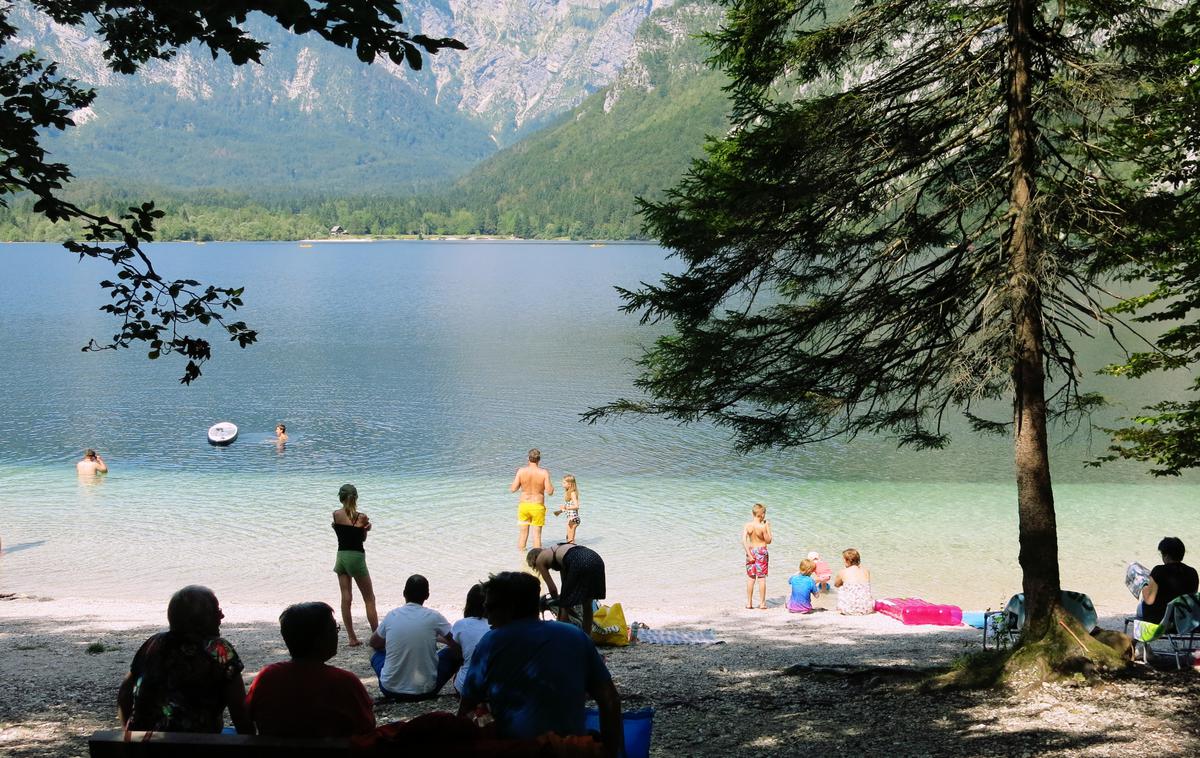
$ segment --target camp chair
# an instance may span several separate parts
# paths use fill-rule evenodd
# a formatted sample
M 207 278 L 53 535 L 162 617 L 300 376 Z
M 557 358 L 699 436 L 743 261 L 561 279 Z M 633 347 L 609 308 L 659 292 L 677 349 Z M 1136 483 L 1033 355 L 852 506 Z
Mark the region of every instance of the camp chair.
M 1091 599 L 1086 594 L 1063 590 L 1060 595 L 1060 604 L 1064 610 L 1076 618 L 1086 630 L 1090 631 L 1097 626 L 1098 616 Z M 1024 624 L 1025 618 L 1025 604 L 1023 592 L 1010 598 L 1003 612 L 1003 623 L 997 625 L 997 636 L 1007 635 L 1009 643 L 1015 642 Z
M 1189 655 L 1193 650 L 1200 649 L 1200 592 L 1180 596 L 1171 601 L 1166 607 L 1162 621 L 1157 624 L 1134 617 L 1125 617 L 1125 630 L 1128 635 L 1132 626 L 1135 645 L 1141 648 L 1143 663 L 1148 663 L 1151 650 L 1151 643 L 1164 640 L 1169 643 L 1178 669 L 1182 669 L 1182 658 Z

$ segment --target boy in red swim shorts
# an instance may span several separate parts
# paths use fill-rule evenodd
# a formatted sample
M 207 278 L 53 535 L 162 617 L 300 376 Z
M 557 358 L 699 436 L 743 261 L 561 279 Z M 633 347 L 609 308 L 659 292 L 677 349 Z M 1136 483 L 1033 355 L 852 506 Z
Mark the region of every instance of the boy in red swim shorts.
M 756 582 L 760 582 L 760 609 L 766 609 L 766 581 L 769 565 L 768 546 L 772 541 L 771 529 L 766 517 L 766 506 L 757 502 L 752 509 L 752 518 L 745 526 L 743 532 L 743 544 L 746 556 L 747 594 L 747 608 L 753 608 L 753 596 Z

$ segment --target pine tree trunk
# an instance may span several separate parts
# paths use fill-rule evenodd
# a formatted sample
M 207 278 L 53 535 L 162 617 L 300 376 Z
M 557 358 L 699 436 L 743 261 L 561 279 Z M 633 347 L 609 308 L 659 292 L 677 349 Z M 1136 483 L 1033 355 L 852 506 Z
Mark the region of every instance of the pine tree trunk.
M 1034 50 L 1032 31 L 1036 0 L 1012 0 L 1008 16 L 1010 85 L 1008 95 L 1008 118 L 1011 170 L 1011 226 L 1007 243 L 1010 260 L 1014 361 L 1013 372 L 1014 388 L 1015 464 L 1018 494 L 1020 558 L 1026 607 L 1025 641 L 1039 640 L 1051 630 L 1060 590 L 1056 524 L 1048 454 L 1044 364 L 1042 356 L 1043 328 L 1039 265 L 1042 253 L 1036 220 L 1036 128 L 1031 110 L 1031 58 Z

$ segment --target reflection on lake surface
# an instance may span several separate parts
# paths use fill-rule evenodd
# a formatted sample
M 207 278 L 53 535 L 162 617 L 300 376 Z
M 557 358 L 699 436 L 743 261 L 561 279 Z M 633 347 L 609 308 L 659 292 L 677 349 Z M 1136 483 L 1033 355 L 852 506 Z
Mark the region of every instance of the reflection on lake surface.
M 47 244 L 0 247 L 6 277 L 0 288 L 0 365 L 6 410 L 0 417 L 0 532 L 6 544 L 43 543 L 0 559 L 0 590 L 57 597 L 162 598 L 185 582 L 209 583 L 226 602 L 336 601 L 330 516 L 340 484 L 354 481 L 375 525 L 366 548 L 383 609 L 398 601 L 404 577 L 419 570 L 433 582 L 434 600 L 457 608 L 470 582 L 517 564 L 515 502 L 506 488 L 529 446 L 539 446 L 557 484 L 567 471 L 579 477 L 583 522 L 578 536 L 607 559 L 611 597 L 633 609 L 700 611 L 740 605 L 743 575 L 740 530 L 754 501 L 765 502 L 775 531 L 771 595 L 781 595 L 801 556 L 814 548 L 832 561 L 844 546 L 860 548 L 882 594 L 918 595 L 971 607 L 996 606 L 1018 589 L 1015 494 L 1009 440 L 958 433 L 950 450 L 937 453 L 898 451 L 890 440 L 867 438 L 739 457 L 719 430 L 628 418 L 589 427 L 578 421 L 582 410 L 632 392 L 633 361 L 657 332 L 620 313 L 613 285 L 632 287 L 675 265 L 656 246 L 535 243 L 399 242 L 355 245 L 229 244 L 155 246 L 156 265 L 165 274 L 246 287 L 244 319 L 260 332 L 261 343 L 244 351 L 224 342 L 194 387 L 177 384 L 183 366 L 171 360 L 147 361 L 137 352 L 81 354 L 87 339 L 112 333 L 96 282 L 112 273 Z M 1155 563 L 1154 545 L 1166 533 L 1200 547 L 1194 510 L 1200 494 L 1194 478 L 1164 483 L 1129 465 L 1086 470 L 1081 463 L 1104 451 L 1105 437 L 1081 433 L 1053 447 L 1064 581 L 1114 612 L 1129 604 L 1120 573 L 1126 560 Z M 1163 388 L 1088 376 L 1084 388 L 1117 394 L 1116 413 L 1128 412 Z M 108 477 L 79 482 L 70 469 L 85 447 L 95 447 L 112 468 Z M 239 424 L 239 440 L 225 449 L 206 444 L 207 427 L 223 419 Z M 1099 367 L 1114 354 L 1110 345 L 1084 346 L 1088 366 Z M 566 520 L 548 516 L 547 539 L 562 538 Z M 291 439 L 280 448 L 271 434 L 280 421 Z

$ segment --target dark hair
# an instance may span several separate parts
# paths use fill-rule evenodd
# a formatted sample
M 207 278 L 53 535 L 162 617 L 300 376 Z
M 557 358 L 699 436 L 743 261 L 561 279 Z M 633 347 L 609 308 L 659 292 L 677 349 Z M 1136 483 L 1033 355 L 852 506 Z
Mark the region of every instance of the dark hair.
M 1175 561 L 1182 561 L 1185 554 L 1185 546 L 1181 539 L 1174 537 L 1164 537 L 1159 543 L 1157 548 L 1159 552 L 1171 558 Z
M 540 461 L 541 456 L 540 449 L 534 448 L 528 451 L 528 460 L 531 462 L 536 463 Z
M 463 611 L 464 618 L 485 618 L 484 601 L 485 594 L 483 583 L 477 583 L 468 590 Z
M 409 602 L 423 603 L 430 596 L 428 579 L 423 576 L 418 574 L 413 574 L 407 580 L 403 592 L 404 599 Z
M 98 455 L 95 450 L 89 448 L 84 451 L 85 458 L 94 458 Z
M 540 582 L 530 574 L 522 572 L 502 572 L 491 576 L 483 585 L 487 605 L 491 608 L 507 608 L 514 619 L 536 617 L 540 609 Z
M 218 609 L 219 603 L 214 593 L 209 588 L 198 585 L 188 585 L 173 594 L 168 605 L 167 613 L 170 630 L 176 634 L 205 637 L 216 634 L 219 627 Z
M 287 433 L 286 432 L 286 426 L 282 423 L 277 424 L 277 429 L 281 432 Z
M 327 633 L 333 620 L 333 608 L 324 602 L 315 601 L 290 605 L 279 615 L 280 631 L 291 656 L 297 659 L 312 657 L 321 651 L 321 634 Z

